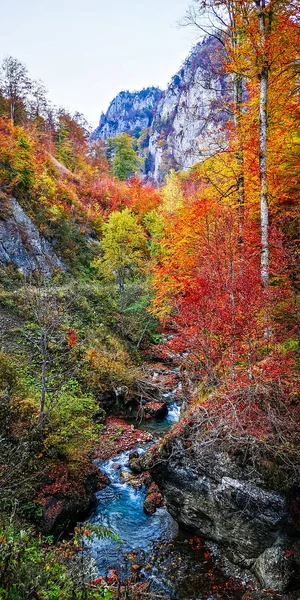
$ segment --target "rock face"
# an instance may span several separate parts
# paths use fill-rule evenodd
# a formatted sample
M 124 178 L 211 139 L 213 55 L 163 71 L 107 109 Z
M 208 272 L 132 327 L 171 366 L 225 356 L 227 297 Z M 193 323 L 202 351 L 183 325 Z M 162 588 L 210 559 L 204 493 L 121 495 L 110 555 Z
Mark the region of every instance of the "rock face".
M 225 111 L 225 106 L 230 95 L 229 81 L 221 71 L 222 46 L 215 38 L 209 38 L 201 43 L 197 44 L 178 72 L 172 79 L 158 106 L 150 131 L 148 167 L 148 177 L 159 183 L 163 180 L 165 174 L 172 168 L 176 170 L 185 170 L 209 156 L 217 149 L 224 146 L 224 138 L 222 132 L 223 122 L 229 118 Z
M 228 455 L 212 452 L 209 463 L 201 465 L 192 451 L 188 453 L 180 438 L 174 438 L 168 450 L 168 456 L 162 453 L 161 460 L 156 456 L 151 469 L 151 473 L 164 497 L 168 510 L 175 519 L 192 530 L 198 535 L 214 540 L 221 546 L 229 559 L 239 565 L 252 570 L 264 588 L 271 588 L 279 592 L 285 591 L 300 571 L 293 544 L 299 532 L 293 520 L 287 499 L 274 491 L 268 491 L 244 479 L 242 471 Z
M 0 221 L 0 261 L 3 265 L 14 264 L 22 274 L 27 275 L 37 269 L 41 271 L 48 278 L 54 269 L 58 269 L 65 270 L 66 268 L 62 261 L 58 258 L 49 242 L 45 240 L 15 198 L 8 201 L 6 215 Z
M 104 141 L 123 132 L 133 133 L 137 139 L 139 153 L 144 159 L 144 176 L 155 183 L 161 183 L 166 173 L 172 168 L 176 170 L 186 169 L 209 156 L 217 149 L 225 145 L 222 129 L 224 121 L 229 119 L 226 107 L 231 92 L 229 79 L 221 72 L 221 63 L 223 47 L 215 38 L 211 37 L 197 44 L 178 72 L 172 79 L 166 91 L 162 92 L 157 88 L 148 88 L 139 92 L 121 92 L 111 103 L 106 114 L 101 115 L 99 126 L 92 135 L 93 140 L 99 138 Z
M 157 106 L 158 102 L 162 94 L 160 88 L 151 87 L 135 92 L 123 91 L 116 96 L 111 103 L 106 113 L 101 115 L 99 125 L 92 135 L 92 139 L 99 138 L 104 141 L 109 138 L 113 138 L 123 132 L 139 134 L 143 129 L 147 128 L 151 125 Z

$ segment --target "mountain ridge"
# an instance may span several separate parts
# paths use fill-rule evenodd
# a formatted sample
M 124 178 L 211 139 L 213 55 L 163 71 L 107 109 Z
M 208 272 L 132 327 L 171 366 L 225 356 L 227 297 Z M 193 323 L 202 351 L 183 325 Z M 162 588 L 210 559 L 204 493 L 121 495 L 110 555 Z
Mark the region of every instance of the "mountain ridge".
M 212 37 L 208 37 L 197 43 L 163 92 L 159 88 L 149 87 L 137 92 L 122 91 L 112 100 L 106 113 L 101 115 L 99 125 L 92 134 L 92 139 L 101 138 L 105 143 L 109 137 L 115 137 L 121 133 L 129 133 L 137 139 L 137 151 L 144 159 L 143 177 L 159 185 L 170 170 L 185 170 L 213 153 L 216 149 L 224 144 L 222 126 L 229 117 L 225 107 L 230 95 L 230 81 L 221 68 L 223 48 L 220 42 Z

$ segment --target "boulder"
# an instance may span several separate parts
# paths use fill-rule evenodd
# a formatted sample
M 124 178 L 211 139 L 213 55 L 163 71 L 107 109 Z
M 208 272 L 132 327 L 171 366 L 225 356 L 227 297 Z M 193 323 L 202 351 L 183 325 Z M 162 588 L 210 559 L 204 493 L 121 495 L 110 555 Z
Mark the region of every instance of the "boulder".
M 51 277 L 54 270 L 66 271 L 66 267 L 59 257 L 55 253 L 51 245 L 39 232 L 37 228 L 14 197 L 7 201 L 6 214 L 0 217 L 0 265 L 14 264 L 21 273 L 26 276 L 37 270 L 42 273 L 45 277 Z
M 155 513 L 157 508 L 161 507 L 163 504 L 163 497 L 157 485 L 153 481 L 147 491 L 147 492 L 143 507 L 145 513 L 149 515 L 153 514 Z
M 154 461 L 149 459 L 151 475 L 162 493 L 167 507 L 173 517 L 196 534 L 216 541 L 230 560 L 244 568 L 250 568 L 265 589 L 271 588 L 279 592 L 284 592 L 295 579 L 297 569 L 295 561 L 287 561 L 289 550 L 299 532 L 292 516 L 287 498 L 276 491 L 268 490 L 247 480 L 242 468 L 236 464 L 234 459 L 223 453 L 210 450 L 208 459 L 204 462 L 197 459 L 197 454 L 194 448 L 186 449 L 185 440 L 173 436 L 167 447 L 162 444 Z M 146 503 L 151 507 L 151 494 Z M 147 462 L 145 455 L 142 462 Z
M 108 478 L 104 476 L 105 481 L 102 481 L 99 477 L 96 469 L 87 474 L 83 485 L 81 485 L 79 490 L 74 481 L 74 486 L 71 485 L 68 492 L 58 491 L 51 494 L 43 493 L 43 509 L 42 514 L 38 521 L 38 525 L 43 535 L 52 535 L 56 539 L 69 534 L 78 521 L 83 520 L 92 509 L 95 501 L 95 492 L 105 486 L 109 482 Z
M 134 459 L 135 459 L 139 458 L 139 454 L 138 451 L 135 450 L 130 452 L 128 458 L 129 458 L 129 462 Z
M 163 503 L 163 498 L 160 492 L 154 492 L 147 494 L 143 506 L 144 512 L 149 515 L 151 515 L 155 513 L 157 508 L 161 507 Z
M 151 402 L 146 404 L 144 410 L 146 415 L 148 414 L 152 417 L 157 419 L 161 419 L 165 417 L 166 416 L 168 412 L 168 408 L 166 403 L 162 402 Z
M 128 465 L 131 470 L 135 473 L 136 473 L 140 474 L 142 471 L 142 467 L 140 463 L 140 457 L 138 452 L 136 451 L 132 451 L 131 453 L 130 451 Z
M 137 477 L 133 475 L 133 474 L 126 471 L 122 471 L 120 474 L 121 480 L 124 483 L 129 483 L 132 487 L 136 488 L 140 488 L 144 484 L 142 476 Z
M 253 570 L 261 584 L 266 588 L 274 589 L 278 592 L 283 592 L 288 588 L 292 574 L 294 570 L 293 565 L 294 560 L 293 553 L 291 553 L 282 546 L 274 546 L 266 549 L 257 559 L 254 564 Z M 300 583 L 300 565 L 298 565 L 298 586 Z
M 121 481 L 127 483 L 127 482 L 131 482 L 132 479 L 134 479 L 134 475 L 131 473 L 127 471 L 121 471 L 120 475 Z

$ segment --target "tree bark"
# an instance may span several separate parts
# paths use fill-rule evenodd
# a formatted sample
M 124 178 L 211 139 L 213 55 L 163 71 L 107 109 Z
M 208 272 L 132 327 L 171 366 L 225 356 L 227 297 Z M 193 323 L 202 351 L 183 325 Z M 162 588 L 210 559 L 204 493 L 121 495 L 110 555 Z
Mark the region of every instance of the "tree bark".
M 264 67 L 261 72 L 260 85 L 260 157 L 259 161 L 260 177 L 260 199 L 261 221 L 261 275 L 264 286 L 268 288 L 269 282 L 269 253 L 268 230 L 269 221 L 268 210 L 268 190 L 267 167 L 267 102 L 268 80 L 268 69 Z
M 264 287 L 268 287 L 269 283 L 269 252 L 268 229 L 269 222 L 268 207 L 268 189 L 267 166 L 267 134 L 268 126 L 267 117 L 268 95 L 268 81 L 269 69 L 266 54 L 266 29 L 265 0 L 257 0 L 256 4 L 257 6 L 262 49 L 263 53 L 262 60 L 262 68 L 259 76 L 260 84 L 259 109 L 259 163 L 260 185 L 260 201 L 261 223 L 261 276 Z
M 238 202 L 240 211 L 240 215 L 242 218 L 242 214 L 244 205 L 244 161 L 243 148 L 241 140 L 241 125 L 242 107 L 243 85 L 243 80 L 240 74 L 234 74 L 234 103 L 235 113 L 234 120 L 237 133 L 238 143 L 238 147 L 236 153 L 238 171 L 237 178 L 237 182 Z
M 120 304 L 120 314 L 123 314 L 125 306 L 125 284 L 124 277 L 122 272 L 119 272 L 118 276 L 119 284 Z
M 46 390 L 47 384 L 46 380 L 47 370 L 47 335 L 45 331 L 41 332 L 40 349 L 42 359 L 41 378 L 41 390 L 40 405 L 38 421 L 38 427 L 43 427 L 45 409 L 46 395 Z

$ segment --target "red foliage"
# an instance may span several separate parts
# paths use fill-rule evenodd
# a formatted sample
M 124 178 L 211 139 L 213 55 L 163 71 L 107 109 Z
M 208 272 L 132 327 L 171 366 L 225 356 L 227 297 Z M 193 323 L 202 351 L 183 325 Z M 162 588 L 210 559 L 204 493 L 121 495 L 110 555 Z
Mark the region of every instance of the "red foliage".
M 107 585 L 111 585 L 115 584 L 118 580 L 118 571 L 115 569 L 110 569 L 110 570 L 107 576 L 102 576 L 90 582 L 89 586 L 97 586 L 101 584 L 106 583 Z
M 74 329 L 71 328 L 67 330 L 67 342 L 69 347 L 72 347 L 76 346 L 77 342 L 77 335 Z
M 203 547 L 203 541 L 197 536 L 195 536 L 189 540 L 189 543 L 193 550 L 201 550 Z
M 105 430 L 101 433 L 101 437 L 95 449 L 94 456 L 99 459 L 106 459 L 132 448 L 137 444 L 144 444 L 152 440 L 153 436 L 146 432 L 140 430 L 136 430 L 133 425 L 127 424 L 124 420 L 114 417 L 107 417 Z

